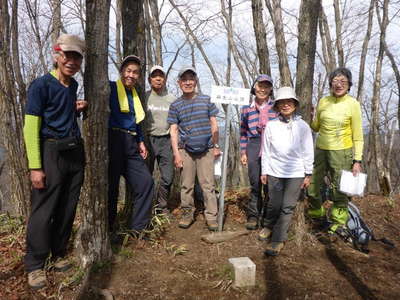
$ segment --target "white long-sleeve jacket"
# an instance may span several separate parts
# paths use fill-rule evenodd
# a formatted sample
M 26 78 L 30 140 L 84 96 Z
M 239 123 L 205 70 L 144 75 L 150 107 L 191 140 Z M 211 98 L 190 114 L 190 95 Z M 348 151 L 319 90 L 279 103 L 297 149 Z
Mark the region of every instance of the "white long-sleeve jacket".
M 307 174 L 312 174 L 314 157 L 314 150 L 312 134 L 309 126 L 306 122 L 302 120 L 300 116 L 296 115 L 288 122 L 281 117 L 268 122 L 265 129 L 263 138 L 261 155 L 262 169 L 262 175 L 271 175 L 280 178 L 296 178 L 303 177 Z

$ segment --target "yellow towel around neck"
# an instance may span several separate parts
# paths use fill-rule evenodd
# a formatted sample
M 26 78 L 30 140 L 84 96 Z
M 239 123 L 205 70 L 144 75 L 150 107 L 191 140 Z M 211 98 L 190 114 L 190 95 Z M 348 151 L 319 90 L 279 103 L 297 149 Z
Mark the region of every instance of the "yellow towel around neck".
M 120 111 L 124 113 L 129 113 L 129 109 L 128 98 L 125 89 L 125 87 L 120 79 L 118 79 L 116 83 L 117 83 L 117 89 L 118 99 L 120 107 Z M 137 124 L 141 122 L 144 118 L 145 117 L 145 113 L 141 104 L 140 99 L 137 93 L 135 88 L 132 88 L 132 92 L 134 109 L 136 122 Z

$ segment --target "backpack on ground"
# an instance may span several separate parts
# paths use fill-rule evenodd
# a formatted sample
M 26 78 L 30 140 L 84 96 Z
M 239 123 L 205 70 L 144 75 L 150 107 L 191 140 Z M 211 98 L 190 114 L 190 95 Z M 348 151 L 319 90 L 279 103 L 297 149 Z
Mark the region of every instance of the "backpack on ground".
M 376 239 L 370 227 L 366 224 L 362 218 L 359 210 L 355 204 L 349 202 L 348 206 L 349 218 L 346 225 L 347 228 L 342 230 L 343 232 L 339 233 L 345 240 L 353 244 L 354 248 L 362 252 L 367 253 L 369 252 L 368 245 L 371 240 L 380 241 L 392 247 L 395 247 L 393 243 L 385 238 Z

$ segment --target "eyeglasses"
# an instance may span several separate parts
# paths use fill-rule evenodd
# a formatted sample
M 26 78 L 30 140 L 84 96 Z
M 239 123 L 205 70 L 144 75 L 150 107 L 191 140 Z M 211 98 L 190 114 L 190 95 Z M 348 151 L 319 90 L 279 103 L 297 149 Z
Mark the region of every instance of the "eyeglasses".
M 345 85 L 349 83 L 349 81 L 345 80 L 332 80 L 332 84 L 337 85 L 342 84 L 340 85 Z

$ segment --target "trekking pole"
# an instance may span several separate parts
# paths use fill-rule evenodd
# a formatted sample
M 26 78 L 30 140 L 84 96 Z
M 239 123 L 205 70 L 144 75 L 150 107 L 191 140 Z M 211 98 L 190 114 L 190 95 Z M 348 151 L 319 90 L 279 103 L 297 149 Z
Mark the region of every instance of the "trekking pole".
M 227 163 L 229 148 L 230 125 L 231 113 L 231 104 L 228 104 L 228 105 L 225 124 L 225 136 L 223 156 L 222 160 L 221 189 L 219 199 L 218 223 L 218 231 L 221 232 L 223 228 L 224 212 L 224 195 L 226 183 L 227 167 Z

